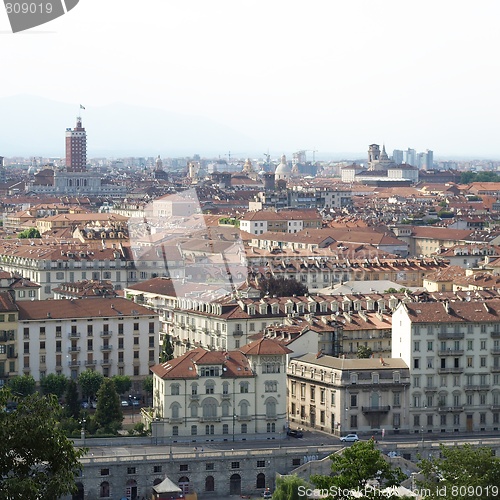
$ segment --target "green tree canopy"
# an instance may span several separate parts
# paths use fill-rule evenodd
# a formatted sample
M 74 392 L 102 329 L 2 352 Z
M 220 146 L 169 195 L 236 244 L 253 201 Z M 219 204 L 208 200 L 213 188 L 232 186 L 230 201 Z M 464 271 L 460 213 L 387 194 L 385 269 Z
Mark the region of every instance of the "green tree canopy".
M 61 374 L 59 375 L 51 373 L 42 378 L 40 382 L 41 387 L 44 394 L 54 394 L 57 398 L 61 398 L 65 392 L 67 385 L 68 381 L 67 377 Z
M 162 347 L 160 354 L 160 362 L 163 363 L 172 359 L 173 359 L 174 355 L 173 357 L 174 349 L 171 340 L 171 336 L 165 333 L 164 337 Z
M 303 480 L 295 475 L 278 477 L 276 481 L 276 487 L 271 500 L 307 500 L 306 494 L 301 495 L 301 493 L 306 493 L 307 490 L 312 488 Z
M 79 374 L 78 383 L 81 387 L 83 396 L 87 398 L 93 398 L 97 393 L 102 383 L 104 378 L 102 374 L 98 372 L 90 370 L 87 370 Z
M 153 376 L 149 375 L 151 376 L 148 376 L 143 380 L 142 385 L 144 392 L 145 392 L 152 395 L 153 389 Z
M 130 391 L 132 384 L 131 378 L 129 376 L 123 375 L 117 375 L 112 377 L 115 387 L 116 390 L 120 395 L 128 393 Z
M 94 417 L 95 422 L 98 427 L 109 432 L 115 432 L 122 427 L 123 415 L 119 396 L 116 390 L 114 382 L 111 378 L 105 378 L 97 393 L 97 408 Z
M 22 239 L 35 238 L 41 238 L 41 235 L 37 228 L 30 228 L 23 231 L 18 234 L 18 238 Z
M 371 357 L 373 353 L 372 349 L 369 347 L 362 345 L 360 345 L 357 350 L 357 358 L 362 359 L 366 359 Z
M 452 447 L 440 446 L 440 457 L 432 457 L 420 461 L 421 473 L 425 478 L 417 483 L 418 487 L 427 489 L 432 493 L 425 498 L 434 499 L 480 498 L 484 500 L 498 498 L 500 494 L 500 458 L 493 456 L 491 448 L 474 448 L 467 443 L 463 446 Z M 496 489 L 491 488 L 496 485 Z
M 301 296 L 308 294 L 308 289 L 306 285 L 299 282 L 294 279 L 285 279 L 281 277 L 278 278 L 272 277 L 260 279 L 258 285 L 262 297 L 267 294 L 271 296 L 282 297 L 289 297 L 294 295 Z
M 81 469 L 79 460 L 87 450 L 76 449 L 71 441 L 66 438 L 58 425 L 57 419 L 61 409 L 55 396 L 42 396 L 36 393 L 23 398 L 12 393 L 7 389 L 1 389 L 0 394 L 0 407 L 4 407 L 8 401 L 15 401 L 18 407 L 11 413 L 0 411 L 0 489 L 2 498 L 11 499 L 27 499 L 52 500 L 73 492 L 75 488 L 75 477 Z
M 398 468 L 393 468 L 383 457 L 381 452 L 376 448 L 373 440 L 359 441 L 346 448 L 341 453 L 330 456 L 332 463 L 331 467 L 333 475 L 329 476 L 315 475 L 311 477 L 311 481 L 320 489 L 335 491 L 329 498 L 342 499 L 352 499 L 352 495 L 348 491 L 353 490 L 365 490 L 369 481 L 376 480 L 384 487 L 399 485 L 407 476 Z
M 76 382 L 72 379 L 70 379 L 67 384 L 65 395 L 65 412 L 66 416 L 71 418 L 78 419 L 80 411 L 80 406 L 78 400 L 78 390 Z
M 36 382 L 32 375 L 23 375 L 21 376 L 16 376 L 9 380 L 8 386 L 14 394 L 25 396 L 35 393 Z

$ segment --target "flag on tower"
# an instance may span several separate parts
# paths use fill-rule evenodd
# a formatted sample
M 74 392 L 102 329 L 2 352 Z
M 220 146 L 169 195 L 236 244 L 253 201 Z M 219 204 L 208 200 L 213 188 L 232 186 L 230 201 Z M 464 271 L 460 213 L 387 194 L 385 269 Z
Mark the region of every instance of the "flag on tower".
M 84 109 L 85 111 L 85 107 L 84 106 L 80 104 L 80 109 Z

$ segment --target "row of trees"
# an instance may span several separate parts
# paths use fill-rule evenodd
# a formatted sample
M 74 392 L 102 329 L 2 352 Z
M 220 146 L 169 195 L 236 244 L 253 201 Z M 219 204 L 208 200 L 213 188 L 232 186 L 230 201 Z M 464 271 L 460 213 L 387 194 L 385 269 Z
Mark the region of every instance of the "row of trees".
M 76 381 L 68 378 L 63 375 L 49 374 L 41 380 L 40 385 L 42 393 L 47 396 L 52 396 L 59 400 L 64 399 L 64 410 L 61 415 L 61 425 L 68 435 L 78 433 L 84 419 L 87 433 L 92 434 L 116 434 L 122 426 L 123 416 L 120 398 L 120 394 L 125 394 L 130 391 L 132 383 L 129 376 L 116 376 L 108 378 L 97 372 L 88 370 L 81 373 Z M 36 392 L 36 383 L 33 377 L 29 375 L 13 377 L 9 382 L 8 387 L 16 397 L 22 398 L 28 397 Z M 89 401 L 97 399 L 96 412 L 91 416 L 81 408 L 79 390 L 84 398 Z M 152 393 L 152 376 L 143 381 L 143 388 L 145 392 Z
M 307 500 L 307 490 L 317 489 L 330 493 L 324 499 L 346 500 L 354 498 L 353 491 L 359 492 L 360 496 L 356 493 L 356 498 L 373 499 L 388 496 L 370 486 L 375 480 L 383 488 L 400 485 L 407 477 L 399 467 L 393 468 L 376 447 L 373 440 L 357 442 L 342 452 L 331 456 L 331 475 L 312 475 L 309 483 L 296 476 L 286 476 L 277 480 L 277 486 L 272 498 L 276 500 Z M 425 498 L 431 500 L 455 500 L 459 498 L 471 498 L 492 499 L 500 496 L 500 458 L 495 457 L 490 448 L 472 448 L 469 444 L 462 447 L 447 447 L 441 444 L 439 456 L 420 460 L 419 465 L 421 470 L 415 485 L 420 492 L 425 492 Z M 408 498 L 391 494 L 391 498 Z

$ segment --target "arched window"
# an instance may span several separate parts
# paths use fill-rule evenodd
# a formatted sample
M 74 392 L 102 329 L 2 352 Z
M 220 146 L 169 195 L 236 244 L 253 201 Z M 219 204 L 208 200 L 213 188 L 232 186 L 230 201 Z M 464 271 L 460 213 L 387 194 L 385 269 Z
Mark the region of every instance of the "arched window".
M 266 418 L 276 418 L 276 400 L 273 398 L 269 398 L 271 399 L 266 400 Z
M 216 491 L 215 490 L 215 484 L 214 477 L 212 476 L 207 476 L 205 480 L 205 491 L 210 492 Z
M 110 490 L 109 483 L 107 482 L 102 482 L 100 485 L 100 498 L 109 498 L 110 496 Z
M 216 417 L 217 415 L 217 405 L 218 407 L 217 401 L 213 398 L 208 398 L 203 401 L 202 412 L 203 410 L 203 417 Z
M 230 406 L 228 402 L 226 401 L 225 401 L 221 404 L 222 410 L 222 416 L 225 417 L 229 416 L 229 410 Z
M 180 405 L 177 403 L 173 403 L 171 407 L 171 416 L 174 420 L 175 419 L 179 418 L 179 413 Z
M 196 403 L 192 404 L 191 404 L 190 408 L 191 412 L 191 417 L 198 417 L 198 404 Z
M 242 401 L 239 403 L 240 409 L 240 416 L 244 416 L 242 417 L 248 416 L 248 407 L 249 405 L 247 401 Z
M 248 429 L 247 424 L 243 423 L 242 425 L 241 423 L 241 434 L 246 434 Z
M 256 488 L 258 489 L 262 489 L 265 488 L 265 474 L 263 473 L 259 473 L 257 476 L 256 484 Z

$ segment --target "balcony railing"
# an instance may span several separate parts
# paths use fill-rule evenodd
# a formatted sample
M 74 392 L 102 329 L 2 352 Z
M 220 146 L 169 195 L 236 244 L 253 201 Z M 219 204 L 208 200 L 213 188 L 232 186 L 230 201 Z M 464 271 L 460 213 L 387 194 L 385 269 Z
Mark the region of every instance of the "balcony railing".
M 438 339 L 440 340 L 444 340 L 448 339 L 453 340 L 457 340 L 464 339 L 465 335 L 464 333 L 456 332 L 449 332 L 445 333 L 443 332 L 439 332 L 438 335 Z
M 462 406 L 439 406 L 438 408 L 438 412 L 445 412 L 443 413 L 452 412 L 462 412 L 464 411 L 464 407 Z
M 80 347 L 76 346 L 70 346 L 72 347 L 68 347 L 68 351 L 69 353 L 76 352 L 80 352 Z
M 221 418 L 217 416 L 201 416 L 203 417 L 199 417 L 199 422 L 220 422 L 221 420 Z
M 390 411 L 390 406 L 388 405 L 382 406 L 384 405 L 379 405 L 375 406 L 362 406 L 362 412 L 365 413 L 386 413 Z
M 239 422 L 245 422 L 253 420 L 251 419 L 253 418 L 249 415 L 244 415 L 246 416 L 240 415 L 236 417 Z
M 448 350 L 439 350 L 438 353 L 439 356 L 457 356 L 462 355 L 464 354 L 464 350 L 446 349 Z
M 463 373 L 464 369 L 459 367 L 453 367 L 449 368 L 439 368 L 438 371 L 439 374 L 458 374 Z
M 108 331 L 101 331 L 99 336 L 104 338 L 112 336 L 113 331 L 106 330 Z
M 75 338 L 79 338 L 81 337 L 81 333 L 79 332 L 72 332 L 68 333 L 68 335 L 69 340 L 70 339 Z
M 113 349 L 111 345 L 102 345 L 100 348 L 101 351 L 109 351 Z
M 486 384 L 482 384 L 484 385 L 465 385 L 464 389 L 467 391 L 475 391 L 488 390 L 490 386 Z

